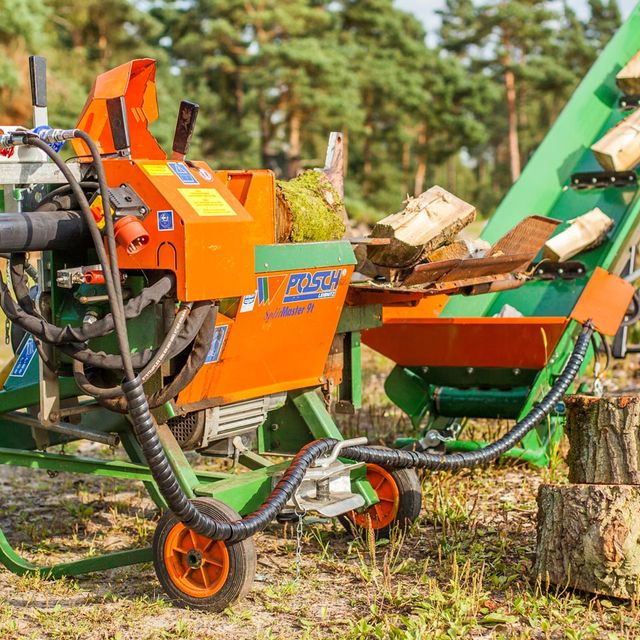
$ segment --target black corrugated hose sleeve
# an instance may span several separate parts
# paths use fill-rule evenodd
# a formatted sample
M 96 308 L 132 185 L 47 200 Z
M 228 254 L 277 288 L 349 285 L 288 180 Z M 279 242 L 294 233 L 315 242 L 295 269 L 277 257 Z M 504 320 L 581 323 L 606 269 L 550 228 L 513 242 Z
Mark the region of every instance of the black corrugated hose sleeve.
M 307 444 L 297 455 L 269 497 L 259 509 L 242 519 L 232 523 L 219 522 L 199 512 L 183 492 L 162 448 L 152 416 L 139 377 L 123 386 L 136 433 L 155 480 L 170 509 L 180 521 L 197 533 L 213 539 L 220 539 L 230 542 L 243 540 L 263 529 L 273 520 L 291 498 L 302 481 L 306 471 L 317 458 L 330 452 L 338 441 L 334 439 L 321 439 Z M 562 372 L 541 402 L 508 433 L 499 440 L 478 451 L 442 455 L 420 452 L 378 449 L 364 446 L 354 446 L 343 449 L 341 456 L 357 461 L 377 463 L 388 468 L 420 468 L 436 470 L 454 470 L 486 463 L 496 459 L 515 445 L 544 418 L 550 413 L 577 375 L 584 360 L 594 327 L 588 322 L 578 338 L 572 353 Z
M 139 377 L 125 382 L 123 386 L 133 424 L 134 430 L 157 485 L 169 508 L 181 522 L 198 534 L 214 539 L 220 539 L 230 542 L 240 541 L 252 536 L 263 529 L 275 518 L 295 492 L 302 480 L 307 469 L 318 457 L 331 451 L 337 441 L 329 439 L 315 441 L 305 446 L 297 455 L 265 503 L 256 511 L 237 522 L 231 523 L 218 521 L 201 513 L 185 495 L 165 454 Z
M 488 463 L 496 459 L 512 448 L 543 419 L 548 415 L 562 398 L 577 375 L 584 360 L 594 328 L 591 323 L 587 322 L 577 340 L 573 350 L 562 372 L 541 402 L 537 405 L 505 435 L 497 441 L 479 450 L 468 452 L 461 452 L 445 455 L 416 451 L 376 449 L 362 446 L 348 447 L 343 450 L 344 457 L 359 461 L 374 463 L 394 468 L 418 468 L 434 470 L 456 470 Z

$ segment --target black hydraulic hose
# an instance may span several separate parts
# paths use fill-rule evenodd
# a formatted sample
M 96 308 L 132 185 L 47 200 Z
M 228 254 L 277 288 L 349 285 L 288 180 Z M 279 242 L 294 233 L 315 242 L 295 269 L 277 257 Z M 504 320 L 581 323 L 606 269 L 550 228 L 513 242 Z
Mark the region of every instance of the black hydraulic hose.
M 217 307 L 212 307 L 205 321 L 202 325 L 186 361 L 181 369 L 167 385 L 150 395 L 147 399 L 150 408 L 157 408 L 177 396 L 187 385 L 191 383 L 195 376 L 204 364 L 212 342 L 214 333 L 217 313 Z M 126 398 L 120 397 L 113 399 L 99 399 L 100 404 L 114 412 L 127 413 L 128 407 Z
M 230 523 L 219 522 L 199 512 L 182 490 L 164 452 L 139 378 L 123 385 L 135 431 L 156 483 L 169 508 L 184 525 L 206 537 L 234 542 L 248 538 L 265 528 L 278 514 L 292 497 L 301 483 L 308 468 L 321 456 L 331 451 L 339 441 L 330 438 L 313 441 L 301 449 L 269 497 L 258 510 L 238 521 Z M 480 450 L 446 455 L 404 450 L 388 450 L 362 446 L 345 447 L 340 455 L 355 461 L 376 463 L 389 468 L 420 468 L 436 470 L 446 469 L 453 470 L 490 462 L 509 450 L 551 412 L 577 375 L 584 360 L 594 327 L 588 322 L 583 329 L 562 372 L 541 402 L 537 405 L 502 438 Z
M 633 310 L 630 315 L 625 317 L 621 323 L 621 327 L 629 327 L 634 325 L 640 318 L 640 294 L 637 288 L 634 292 L 632 299 L 633 305 Z
M 79 343 L 56 344 L 58 349 L 70 357 L 78 360 L 85 365 L 102 369 L 122 370 L 122 361 L 120 355 L 107 353 L 102 351 L 96 352 Z M 170 352 L 169 358 L 185 350 L 202 332 L 205 323 L 210 314 L 210 307 L 207 303 L 192 310 L 185 323 Z M 131 354 L 133 366 L 137 370 L 144 368 L 156 354 L 159 349 L 147 349 Z
M 117 273 L 117 261 L 109 264 L 99 228 L 89 206 L 88 201 L 79 183 L 59 155 L 45 142 L 35 134 L 26 134 L 23 139 L 23 143 L 39 148 L 49 156 L 60 170 L 71 187 L 87 223 L 104 276 L 108 297 L 112 312 L 117 340 L 126 377 L 131 381 L 135 377 L 126 328 L 126 320 L 124 316 L 119 277 L 117 290 L 114 281 L 113 273 Z M 105 221 L 111 219 L 108 193 L 103 193 L 103 198 L 105 210 Z M 96 162 L 102 171 L 101 158 L 94 142 L 90 148 Z M 113 224 L 105 226 L 107 233 L 113 232 Z M 120 291 L 120 297 L 117 296 L 116 291 Z M 100 183 L 100 173 L 97 168 Z
M 505 435 L 495 442 L 475 451 L 463 452 L 441 455 L 426 452 L 402 450 L 385 450 L 359 446 L 347 447 L 342 451 L 345 457 L 360 461 L 381 464 L 394 468 L 418 468 L 434 470 L 456 470 L 488 463 L 496 459 L 512 448 L 543 419 L 548 416 L 562 398 L 577 375 L 583 363 L 594 329 L 591 323 L 587 322 L 577 340 L 573 350 L 563 370 L 543 399 Z
M 135 373 L 130 350 L 123 305 L 123 297 L 118 264 L 113 217 L 111 213 L 110 195 L 101 156 L 98 147 L 91 137 L 84 131 L 77 129 L 74 137 L 81 139 L 88 147 L 93 158 L 104 209 L 105 230 L 109 259 L 109 265 L 104 265 L 103 269 L 111 268 L 111 281 L 113 292 L 109 294 L 109 298 L 112 310 L 125 376 L 130 380 L 134 379 Z M 105 273 L 105 284 L 108 280 L 107 273 Z M 98 225 L 93 220 L 96 230 Z
M 38 204 L 38 209 L 58 197 L 66 195 L 73 190 L 69 184 L 64 184 L 47 193 Z M 79 183 L 83 190 L 91 190 L 95 191 L 99 188 L 99 184 L 97 182 L 89 181 L 80 181 Z
M 192 303 L 183 304 L 175 315 L 170 329 L 154 356 L 139 374 L 143 384 L 147 382 L 163 363 L 167 360 L 192 308 Z M 107 399 L 116 398 L 124 394 L 121 386 L 106 388 L 93 385 L 86 376 L 82 362 L 74 359 L 73 364 L 73 372 L 76 383 L 82 391 L 96 398 Z
M 216 520 L 200 512 L 184 493 L 168 460 L 158 436 L 154 418 L 151 413 L 139 377 L 123 385 L 129 408 L 135 433 L 141 445 L 145 457 L 160 491 L 169 508 L 183 524 L 197 533 L 212 539 L 233 542 L 243 540 L 264 529 L 284 507 L 303 480 L 306 470 L 321 456 L 331 451 L 337 441 L 331 439 L 317 440 L 306 445 L 296 456 L 266 502 L 253 513 L 239 521 L 231 523 Z
M 46 342 L 56 345 L 67 343 L 82 343 L 92 339 L 106 335 L 114 329 L 113 313 L 109 313 L 92 324 L 81 327 L 73 327 L 69 325 L 61 327 L 48 322 L 39 315 L 27 311 L 26 303 L 23 299 L 27 288 L 24 282 L 22 268 L 19 263 L 19 258 L 12 259 L 10 273 L 15 291 L 19 302 L 17 307 L 0 273 L 0 305 L 8 318 L 23 329 Z M 136 317 L 150 304 L 156 303 L 170 292 L 173 288 L 175 281 L 173 274 L 162 276 L 157 282 L 142 290 L 140 294 L 128 300 L 124 306 L 125 318 L 130 319 Z M 20 302 L 26 304 L 24 308 Z
M 9 274 L 13 290 L 19 305 L 27 314 L 41 318 L 30 295 L 30 292 L 26 277 L 26 264 L 27 262 L 25 253 L 11 253 L 9 256 Z

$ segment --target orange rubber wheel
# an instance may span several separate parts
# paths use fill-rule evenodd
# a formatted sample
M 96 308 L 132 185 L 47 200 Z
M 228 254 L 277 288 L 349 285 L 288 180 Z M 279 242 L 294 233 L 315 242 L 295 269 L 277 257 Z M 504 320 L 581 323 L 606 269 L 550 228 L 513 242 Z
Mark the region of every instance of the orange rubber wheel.
M 190 530 L 181 523 L 177 523 L 169 532 L 164 547 L 164 562 L 170 578 L 182 592 L 190 596 L 204 598 L 212 596 L 220 590 L 228 578 L 229 570 L 229 555 L 224 542 L 211 540 Z
M 388 470 L 376 464 L 368 463 L 366 467 L 366 478 L 378 496 L 379 502 L 363 511 L 352 511 L 339 518 L 342 523 L 352 534 L 357 534 L 359 530 L 372 529 L 378 538 L 388 538 L 392 528 L 397 526 L 404 528 L 417 519 L 420 512 L 422 499 L 420 482 L 416 473 L 413 469 Z
M 400 492 L 397 484 L 390 472 L 375 464 L 367 464 L 366 477 L 379 498 L 379 502 L 373 505 L 364 512 L 352 512 L 347 516 L 359 527 L 364 528 L 383 529 L 390 526 L 397 514 L 400 501 Z
M 176 605 L 216 612 L 222 610 L 245 595 L 251 587 L 255 573 L 256 555 L 252 539 L 229 544 L 223 541 L 215 541 L 194 532 L 186 527 L 171 513 L 167 512 L 161 518 L 155 532 L 153 543 L 154 567 L 158 578 L 166 593 Z M 222 502 L 211 499 L 196 499 L 193 503 L 200 511 L 217 520 L 230 522 L 240 519 L 239 514 Z

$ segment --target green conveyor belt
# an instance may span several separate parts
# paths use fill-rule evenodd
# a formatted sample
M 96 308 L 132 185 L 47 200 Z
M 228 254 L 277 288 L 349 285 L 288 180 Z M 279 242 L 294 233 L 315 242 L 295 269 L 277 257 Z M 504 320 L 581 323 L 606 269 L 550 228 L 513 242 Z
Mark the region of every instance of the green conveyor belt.
M 527 164 L 520 178 L 509 191 L 482 233 L 483 238 L 493 244 L 526 216 L 534 214 L 549 216 L 566 222 L 598 206 L 616 222 L 604 244 L 573 257 L 587 266 L 585 277 L 573 280 L 533 281 L 518 289 L 469 297 L 453 296 L 442 311 L 441 317 L 492 317 L 507 303 L 525 316 L 569 316 L 594 269 L 598 266 L 619 274 L 628 259 L 628 248 L 637 242 L 640 218 L 640 192 L 637 185 L 623 188 L 612 187 L 578 190 L 570 187 L 571 177 L 575 173 L 601 170 L 590 150 L 591 146 L 628 114 L 619 109 L 618 102 L 621 95 L 614 78 L 640 47 L 640 4 L 638 4 L 585 77 L 540 146 Z M 456 415 L 455 398 L 461 397 L 459 417 L 473 403 L 484 409 L 500 400 L 495 391 L 482 392 L 482 388 L 437 387 L 442 384 L 451 385 L 452 377 L 464 378 L 457 369 L 435 371 L 424 367 L 405 368 L 397 366 L 389 377 L 385 386 L 390 397 L 410 415 L 415 424 L 420 423 L 428 409 L 432 414 L 425 428 L 443 427 L 432 394 L 438 393 L 448 401 L 446 415 Z M 551 451 L 561 436 L 563 420 L 560 412 L 525 437 L 521 445 L 508 454 L 539 465 L 548 463 Z M 571 350 L 577 325 L 573 322 L 568 325 L 546 367 L 539 372 L 531 371 L 533 377 L 528 396 L 520 408 L 519 417 L 524 416 L 545 393 Z M 458 441 L 450 443 L 450 448 L 477 448 L 481 443 Z M 501 370 L 486 371 L 486 382 L 501 379 Z M 558 227 L 557 234 L 567 227 L 564 223 Z M 511 392 L 504 385 L 502 394 Z M 504 408 L 498 403 L 500 412 L 505 415 Z
M 615 84 L 615 76 L 640 47 L 640 4 L 638 4 L 581 83 L 544 140 L 526 166 L 521 176 L 508 193 L 485 228 L 482 237 L 493 243 L 525 217 L 532 214 L 544 215 L 567 221 L 597 206 L 616 222 L 604 245 L 575 257 L 585 263 L 590 274 L 596 266 L 615 271 L 620 269 L 624 250 L 630 243 L 640 216 L 640 198 L 636 189 L 609 188 L 577 191 L 568 187 L 571 175 L 577 172 L 601 170 L 589 147 L 625 116 L 617 107 L 621 93 Z M 470 297 L 454 296 L 442 311 L 444 317 L 473 317 L 490 316 L 498 312 L 504 304 L 510 304 L 526 316 L 569 315 L 586 281 L 587 277 L 573 282 L 533 282 L 518 290 Z

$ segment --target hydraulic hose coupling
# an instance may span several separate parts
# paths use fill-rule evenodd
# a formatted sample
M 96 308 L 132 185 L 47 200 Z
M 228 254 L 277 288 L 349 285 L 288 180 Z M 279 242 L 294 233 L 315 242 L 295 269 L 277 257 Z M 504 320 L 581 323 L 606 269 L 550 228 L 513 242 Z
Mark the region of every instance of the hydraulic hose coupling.
M 62 143 L 66 142 L 66 141 L 76 137 L 76 129 L 53 129 L 47 125 L 43 125 L 34 129 L 34 133 L 36 133 L 40 139 L 49 144 Z

